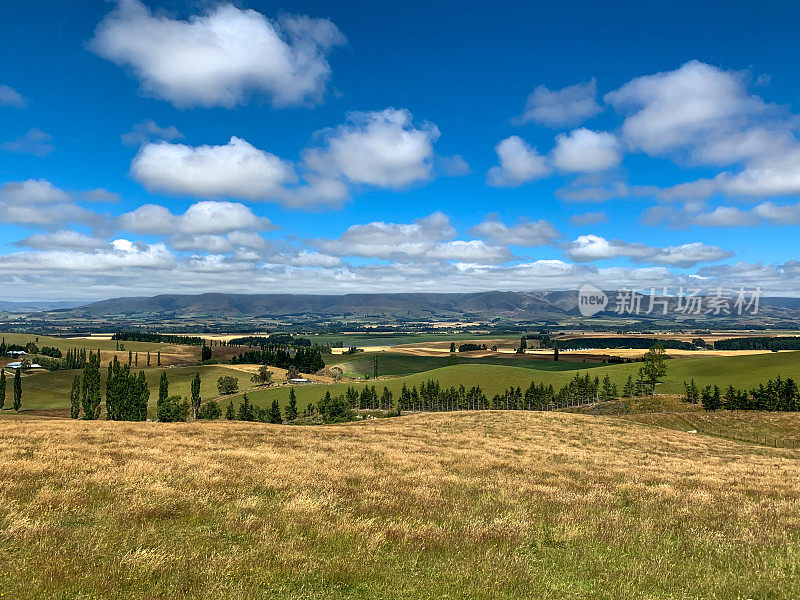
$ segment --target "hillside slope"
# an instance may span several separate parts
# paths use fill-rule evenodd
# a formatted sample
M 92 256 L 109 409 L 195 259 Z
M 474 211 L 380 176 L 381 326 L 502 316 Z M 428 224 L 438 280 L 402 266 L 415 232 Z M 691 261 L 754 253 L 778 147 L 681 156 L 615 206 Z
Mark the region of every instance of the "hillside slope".
M 21 600 L 75 598 L 129 600 L 145 598 L 200 599 L 304 598 L 310 600 L 460 598 L 494 599 L 789 598 L 800 598 L 800 524 L 796 510 L 800 497 L 800 463 L 795 452 L 763 448 L 601 418 L 561 413 L 476 413 L 421 415 L 327 427 L 298 427 L 224 422 L 183 424 L 92 422 L 1 417 L 0 424 L 0 588 L 7 597 Z

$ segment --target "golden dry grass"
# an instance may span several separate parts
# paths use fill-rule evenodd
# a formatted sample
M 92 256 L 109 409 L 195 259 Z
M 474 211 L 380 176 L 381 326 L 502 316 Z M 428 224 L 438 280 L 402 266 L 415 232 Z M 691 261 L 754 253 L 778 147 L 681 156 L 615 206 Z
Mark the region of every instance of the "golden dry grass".
M 420 415 L 316 428 L 221 422 L 182 424 L 91 422 L 2 417 L 0 423 L 0 590 L 8 598 L 202 598 L 246 599 L 257 598 L 800 598 L 800 453 L 741 444 L 600 417 L 558 413 L 482 412 Z

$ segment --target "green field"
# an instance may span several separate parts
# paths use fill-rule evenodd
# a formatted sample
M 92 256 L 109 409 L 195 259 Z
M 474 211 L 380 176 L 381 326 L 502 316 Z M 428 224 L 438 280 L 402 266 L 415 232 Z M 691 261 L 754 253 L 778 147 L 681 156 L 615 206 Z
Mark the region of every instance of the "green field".
M 170 385 L 169 389 L 170 395 L 190 396 L 190 381 L 198 371 L 201 375 L 201 397 L 206 399 L 218 396 L 216 382 L 219 377 L 228 375 L 238 378 L 240 389 L 246 391 L 253 388 L 249 374 L 219 366 L 202 366 L 198 367 L 172 368 L 144 368 L 150 389 L 150 412 L 154 411 L 161 371 L 166 371 Z M 41 371 L 24 376 L 22 380 L 23 390 L 23 410 L 63 410 L 69 408 L 69 394 L 74 376 L 83 372 L 79 370 L 49 372 Z M 105 387 L 106 369 L 101 367 L 101 381 L 104 395 Z M 7 391 L 5 409 L 10 407 L 10 386 Z
M 464 385 L 468 388 L 479 385 L 487 396 L 500 393 L 512 385 L 525 388 L 533 381 L 561 387 L 576 375 L 573 370 L 557 371 L 536 370 L 515 366 L 460 364 L 454 366 L 444 367 L 401 377 L 326 385 L 308 385 L 297 388 L 298 404 L 304 408 L 308 402 L 317 402 L 328 390 L 333 395 L 342 394 L 350 384 L 358 389 L 365 385 L 374 385 L 380 389 L 385 385 L 397 396 L 404 383 L 410 387 L 435 378 L 445 387 Z M 732 385 L 738 388 L 750 388 L 775 376 L 790 377 L 800 380 L 800 352 L 783 352 L 732 357 L 717 357 L 693 359 L 674 359 L 667 361 L 668 375 L 657 391 L 664 394 L 680 394 L 684 391 L 683 382 L 694 378 L 698 385 Z M 620 389 L 629 375 L 636 376 L 641 363 L 597 366 L 591 369 L 589 373 L 602 379 L 607 372 Z M 289 392 L 285 389 L 266 389 L 254 392 L 247 396 L 259 405 L 270 404 L 275 397 L 283 404 Z
M 514 366 L 507 366 L 511 359 L 500 365 L 487 364 L 486 359 L 463 360 L 455 366 L 435 367 L 439 357 L 417 357 L 386 353 L 379 353 L 379 373 L 412 373 L 407 375 L 382 377 L 378 379 L 335 384 L 313 384 L 296 387 L 299 406 L 303 409 L 309 403 L 315 403 L 329 390 L 333 395 L 342 394 L 349 385 L 360 388 L 365 385 L 375 385 L 379 390 L 386 386 L 397 396 L 405 383 L 410 387 L 435 378 L 445 387 L 464 385 L 465 387 L 480 386 L 488 397 L 500 392 L 511 386 L 527 387 L 533 381 L 560 387 L 573 378 L 575 369 L 590 366 L 579 363 L 554 363 L 547 361 L 513 361 Z M 682 394 L 684 381 L 694 378 L 698 385 L 733 385 L 738 388 L 750 388 L 777 375 L 800 379 L 800 352 L 782 352 L 747 356 L 688 359 L 673 359 L 668 361 L 668 375 L 657 391 L 664 394 Z M 75 371 L 32 373 L 24 378 L 23 409 L 63 409 L 68 407 L 69 390 Z M 170 393 L 188 396 L 190 378 L 200 369 L 203 382 L 202 395 L 205 399 L 216 396 L 216 379 L 223 374 L 238 377 L 241 391 L 251 390 L 250 375 L 220 366 L 166 368 L 171 384 Z M 592 365 L 589 373 L 602 379 L 607 372 L 620 389 L 629 374 L 635 376 L 641 364 Z M 276 397 L 283 406 L 288 398 L 288 388 L 282 387 L 254 390 L 249 396 L 258 406 L 267 406 Z M 335 359 L 350 358 L 349 362 L 339 362 L 347 372 L 353 369 L 364 375 L 372 372 L 372 356 L 359 354 L 354 357 L 327 357 Z M 145 369 L 151 389 L 151 399 L 155 399 L 161 368 Z
M 105 350 L 110 351 L 116 350 L 117 341 L 100 339 L 73 339 L 32 334 L 18 333 L 0 333 L 0 337 L 4 338 L 7 344 L 25 345 L 29 342 L 34 342 L 40 349 L 44 346 L 56 347 L 65 353 L 67 349 L 87 349 L 87 351 Z M 140 352 L 164 350 L 166 348 L 173 348 L 177 346 L 155 342 L 145 342 L 123 341 L 119 344 L 127 351 Z
M 346 375 L 350 374 L 362 377 L 374 375 L 374 359 L 378 358 L 378 376 L 399 375 L 407 375 L 431 370 L 448 366 L 450 359 L 450 355 L 438 356 L 417 356 L 393 352 L 361 352 L 353 355 L 329 355 L 325 357 L 326 364 L 340 367 Z M 585 363 L 561 361 L 557 362 L 546 360 L 518 359 L 510 356 L 506 358 L 498 357 L 474 358 L 465 358 L 456 356 L 459 365 L 495 365 L 510 366 L 543 371 L 553 371 L 572 370 L 597 367 L 600 363 Z
M 368 334 L 325 334 L 308 336 L 311 341 L 320 345 L 342 342 L 344 346 L 391 346 L 405 344 L 414 344 L 428 342 L 433 342 L 486 339 L 519 339 L 519 335 L 498 334 L 447 333 L 370 333 Z

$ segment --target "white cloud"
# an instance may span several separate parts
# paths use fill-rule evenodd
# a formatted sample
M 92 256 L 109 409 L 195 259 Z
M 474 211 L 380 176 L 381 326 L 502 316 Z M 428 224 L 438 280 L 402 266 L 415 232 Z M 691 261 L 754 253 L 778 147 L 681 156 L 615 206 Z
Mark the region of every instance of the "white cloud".
M 14 141 L 8 141 L 0 144 L 0 150 L 10 153 L 31 154 L 35 156 L 42 157 L 46 156 L 55 150 L 54 146 L 50 143 L 52 140 L 52 136 L 37 128 L 33 128 L 23 135 L 18 138 Z
M 748 211 L 742 210 L 736 207 L 721 206 L 708 213 L 703 213 L 695 216 L 688 221 L 692 224 L 708 227 L 730 227 L 752 225 L 757 222 L 757 218 Z
M 103 188 L 96 188 L 96 189 L 87 191 L 82 194 L 83 198 L 89 202 L 104 203 L 114 203 L 119 202 L 121 198 L 118 193 L 111 192 Z
M 539 86 L 528 98 L 525 109 L 523 114 L 513 120 L 514 124 L 524 124 L 532 121 L 545 126 L 554 127 L 576 125 L 587 119 L 596 115 L 602 110 L 596 100 L 596 79 L 590 81 L 569 86 L 560 90 L 552 91 L 544 86 Z
M 162 243 L 150 245 L 134 244 L 126 240 L 115 240 L 110 249 L 88 252 L 65 250 L 56 250 L 40 252 L 21 252 L 0 256 L 0 272 L 21 270 L 28 271 L 39 271 L 57 273 L 61 271 L 76 273 L 101 273 L 111 275 L 119 275 L 121 271 L 128 271 L 132 269 L 167 269 L 175 265 L 175 258 Z
M 598 211 L 596 212 L 589 212 L 581 214 L 573 215 L 569 218 L 570 224 L 576 227 L 591 225 L 608 222 L 608 215 L 604 212 Z
M 471 168 L 462 155 L 453 155 L 451 156 L 435 156 L 434 158 L 436 170 L 447 176 L 454 177 L 463 176 L 468 174 L 471 172 Z
M 60 230 L 52 233 L 32 235 L 15 243 L 16 246 L 26 247 L 44 250 L 92 250 L 106 248 L 110 247 L 106 240 L 70 230 Z
M 227 145 L 193 147 L 165 142 L 151 143 L 142 147 L 131 164 L 131 174 L 149 190 L 198 197 L 227 197 L 257 200 L 265 200 L 279 196 L 286 184 L 296 180 L 292 166 L 274 155 L 256 148 L 244 140 L 233 136 Z
M 183 215 L 174 215 L 165 207 L 152 204 L 143 205 L 134 211 L 121 215 L 118 220 L 119 226 L 126 231 L 145 234 L 183 234 L 196 235 L 229 233 L 242 230 L 265 231 L 275 228 L 268 219 L 256 216 L 250 208 L 240 203 L 220 201 L 201 201 L 191 205 Z
M 760 98 L 747 94 L 744 75 L 726 71 L 698 61 L 691 61 L 676 70 L 637 78 L 605 96 L 606 101 L 627 115 L 622 126 L 623 137 L 632 148 L 654 155 L 662 155 L 680 148 L 705 145 L 710 141 L 718 141 L 720 133 L 725 137 L 753 116 L 764 113 L 767 107 Z
M 531 247 L 544 246 L 553 243 L 561 234 L 548 222 L 544 220 L 529 222 L 524 221 L 512 226 L 508 226 L 495 216 L 491 216 L 470 230 L 471 234 L 489 239 L 495 243 L 516 246 Z
M 553 164 L 560 170 L 569 173 L 603 171 L 618 166 L 622 158 L 617 138 L 612 134 L 607 132 L 596 132 L 581 127 L 567 134 L 559 134 L 556 138 L 556 145 L 552 153 Z
M 303 157 L 306 168 L 313 172 L 333 178 L 342 176 L 352 183 L 369 185 L 393 189 L 403 188 L 430 179 L 432 175 L 433 159 L 433 143 L 439 138 L 439 131 L 433 124 L 425 123 L 415 126 L 410 111 L 403 109 L 388 108 L 380 112 L 350 113 L 347 122 L 337 128 L 320 132 L 324 142 L 321 147 L 308 149 L 304 152 Z
M 266 247 L 267 243 L 261 236 L 254 232 L 240 231 L 234 231 L 226 235 L 214 234 L 184 234 L 171 237 L 168 245 L 177 250 L 199 250 L 216 254 L 222 254 L 244 250 L 257 250 Z
M 175 126 L 161 127 L 152 120 L 146 120 L 133 126 L 131 131 L 120 136 L 123 143 L 128 146 L 140 146 L 154 139 L 161 140 L 169 140 L 182 139 L 185 137 Z
M 318 239 L 312 241 L 313 245 L 334 256 L 357 256 L 387 259 L 394 256 L 420 257 L 435 247 L 437 242 L 450 239 L 456 235 L 448 217 L 442 213 L 437 212 L 412 224 L 398 224 L 379 221 L 361 225 L 352 225 L 337 239 Z
M 448 242 L 439 243 L 424 253 L 424 258 L 438 260 L 455 260 L 463 262 L 483 264 L 499 264 L 507 262 L 514 257 L 506 247 L 488 245 L 482 240 L 472 240 L 466 241 L 456 240 Z
M 692 61 L 675 70 L 637 78 L 605 96 L 607 100 L 626 116 L 621 128 L 623 139 L 630 148 L 655 156 L 665 156 L 689 166 L 733 166 L 712 178 L 688 182 L 655 191 L 658 197 L 666 200 L 707 198 L 715 194 L 749 198 L 800 194 L 800 145 L 795 134 L 798 117 L 785 109 L 768 103 L 747 90 L 748 76 L 744 73 L 726 71 L 698 61 Z
M 21 94 L 20 94 L 14 89 L 7 85 L 0 85 L 0 105 L 21 108 L 25 106 L 25 101 Z
M 566 246 L 565 251 L 569 258 L 578 262 L 589 262 L 599 260 L 607 260 L 623 257 L 629 258 L 635 262 L 645 262 L 674 267 L 691 267 L 703 262 L 716 262 L 730 257 L 734 254 L 715 246 L 708 246 L 700 242 L 662 248 L 658 248 L 638 243 L 630 243 L 619 240 L 608 240 L 596 235 L 582 235 Z
M 491 185 L 501 187 L 516 187 L 532 180 L 546 176 L 549 172 L 545 158 L 518 136 L 511 136 L 501 141 L 495 148 L 500 164 L 490 169 L 487 175 L 487 182 Z
M 188 20 L 176 20 L 163 15 L 155 15 L 138 0 L 118 0 L 117 7 L 99 23 L 90 46 L 97 54 L 122 66 L 129 67 L 139 80 L 145 93 L 172 102 L 176 107 L 211 106 L 231 107 L 244 103 L 251 94 L 263 94 L 271 98 L 273 105 L 282 106 L 314 103 L 321 99 L 331 73 L 327 55 L 330 49 L 345 42 L 345 38 L 331 21 L 300 16 L 289 16 L 278 23 L 253 10 L 242 10 L 231 4 L 218 4 L 204 14 L 191 16 Z
M 32 180 L 17 182 L 10 182 L 0 187 L 0 222 L 48 228 L 61 227 L 68 223 L 81 223 L 96 226 L 104 222 L 106 217 L 86 210 L 77 205 L 68 193 L 54 186 L 44 179 Z

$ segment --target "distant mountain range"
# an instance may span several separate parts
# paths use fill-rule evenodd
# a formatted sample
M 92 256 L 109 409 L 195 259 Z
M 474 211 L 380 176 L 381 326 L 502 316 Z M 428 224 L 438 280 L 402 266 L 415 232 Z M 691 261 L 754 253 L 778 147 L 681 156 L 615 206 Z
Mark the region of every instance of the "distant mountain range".
M 70 320 L 117 319 L 124 321 L 203 320 L 239 320 L 333 318 L 349 317 L 398 322 L 421 320 L 473 320 L 485 322 L 495 320 L 517 321 L 556 322 L 579 316 L 577 292 L 571 291 L 531 292 L 493 292 L 471 293 L 348 294 L 344 295 L 238 294 L 212 293 L 193 295 L 168 294 L 149 297 L 127 297 L 110 299 L 76 307 L 46 307 L 37 317 L 49 320 Z M 759 319 L 800 321 L 800 298 L 762 298 Z M 598 317 L 617 316 L 613 313 L 601 313 Z
M 59 309 L 76 307 L 85 303 L 78 301 L 32 301 L 28 302 L 10 301 L 0 301 L 0 312 L 15 313 L 22 313 L 48 311 Z

